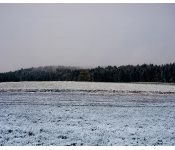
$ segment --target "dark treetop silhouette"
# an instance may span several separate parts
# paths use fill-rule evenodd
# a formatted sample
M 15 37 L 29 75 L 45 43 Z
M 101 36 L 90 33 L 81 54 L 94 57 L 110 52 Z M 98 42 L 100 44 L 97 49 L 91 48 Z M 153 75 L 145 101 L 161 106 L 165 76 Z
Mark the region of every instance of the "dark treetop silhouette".
M 149 64 L 151 65 L 144 64 L 140 66 L 139 65 L 135 66 L 131 65 L 116 67 L 117 66 L 99 67 L 91 69 L 86 69 L 89 71 L 90 77 L 87 77 L 87 81 L 90 78 L 90 81 L 97 82 L 160 82 L 171 83 L 175 83 L 175 63 L 171 64 L 167 64 L 158 66 L 157 65 Z M 79 73 L 83 70 L 82 69 L 74 67 L 69 67 L 59 66 L 55 67 L 51 66 L 34 68 L 23 69 L 12 72 L 0 73 L 0 82 L 7 82 L 14 81 L 12 82 L 25 81 L 74 81 L 83 80 L 82 77 L 83 73 Z

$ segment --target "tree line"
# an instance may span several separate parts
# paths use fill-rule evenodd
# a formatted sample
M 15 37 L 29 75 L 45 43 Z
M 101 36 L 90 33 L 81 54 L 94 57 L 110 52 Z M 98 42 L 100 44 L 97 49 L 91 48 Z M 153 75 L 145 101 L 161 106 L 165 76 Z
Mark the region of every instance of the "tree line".
M 90 77 L 90 81 L 95 82 L 158 82 L 171 83 L 175 83 L 175 63 L 171 64 L 172 63 L 168 64 L 162 65 L 145 64 L 134 66 L 133 65 L 121 66 L 118 67 L 114 66 L 101 67 L 99 66 L 95 68 L 91 69 L 87 69 L 89 72 Z M 78 81 L 78 78 L 82 69 L 75 67 L 69 67 L 59 66 L 55 67 L 51 66 L 46 66 L 48 67 L 30 68 L 26 69 L 22 69 L 12 72 L 0 73 L 0 82 L 10 82 L 29 81 Z

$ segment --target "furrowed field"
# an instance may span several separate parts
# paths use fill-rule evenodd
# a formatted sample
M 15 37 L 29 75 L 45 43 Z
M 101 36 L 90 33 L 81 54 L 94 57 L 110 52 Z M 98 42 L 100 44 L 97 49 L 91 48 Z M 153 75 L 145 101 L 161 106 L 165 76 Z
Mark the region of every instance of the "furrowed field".
M 153 84 L 149 83 L 145 84 L 141 83 L 105 83 L 83 82 L 73 82 L 60 81 L 56 82 L 14 82 L 0 83 L 0 146 L 9 145 L 51 145 L 64 146 L 69 145 L 73 146 L 100 145 L 106 146 L 117 145 L 125 146 L 126 145 L 164 145 L 171 146 L 175 145 L 175 84 Z

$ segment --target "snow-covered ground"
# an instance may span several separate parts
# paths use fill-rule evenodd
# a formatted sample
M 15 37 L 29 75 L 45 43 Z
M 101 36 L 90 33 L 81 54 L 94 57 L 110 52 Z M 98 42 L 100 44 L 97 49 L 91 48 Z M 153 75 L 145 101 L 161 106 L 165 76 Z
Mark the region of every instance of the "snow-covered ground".
M 108 83 L 78 82 L 59 82 L 20 82 L 16 83 L 12 82 L 4 83 L 0 83 L 0 145 L 60 145 L 58 146 L 65 145 L 117 145 L 166 145 L 171 146 L 175 145 L 175 85 L 159 84 Z
M 146 94 L 134 93 L 136 94 L 130 93 L 119 93 L 121 94 L 107 93 L 103 94 L 87 92 L 1 92 L 0 95 L 0 105 L 9 105 L 7 104 L 14 105 L 46 105 L 67 106 L 113 106 L 124 107 L 128 106 L 133 107 L 139 107 L 137 106 L 148 107 L 152 106 L 159 107 L 175 107 L 175 94 Z
M 54 92 L 65 91 L 89 91 L 91 92 L 96 91 L 94 92 L 99 91 L 104 92 L 102 91 L 115 92 L 130 92 L 128 93 L 137 92 L 162 92 L 170 92 L 175 93 L 175 84 L 170 84 L 172 85 L 166 84 L 144 84 L 124 83 L 114 83 L 94 82 L 86 82 L 60 81 L 54 81 L 52 82 L 8 82 L 0 83 L 0 92 L 3 91 L 17 91 L 31 92 L 29 91 L 37 92 L 42 91 L 40 92 L 50 91 Z
M 171 146 L 175 145 L 175 111 L 174 107 L 117 107 L 95 106 L 73 106 L 29 105 L 0 105 L 0 145 L 48 145 L 75 145 L 79 146 L 92 145 L 119 145 L 123 146 L 128 145 L 164 145 Z

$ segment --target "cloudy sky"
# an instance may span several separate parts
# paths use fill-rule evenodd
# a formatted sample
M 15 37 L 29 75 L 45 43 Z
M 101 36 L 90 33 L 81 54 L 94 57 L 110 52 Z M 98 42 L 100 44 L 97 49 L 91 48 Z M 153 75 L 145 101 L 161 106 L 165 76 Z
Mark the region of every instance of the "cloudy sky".
M 74 66 L 81 66 L 90 67 L 114 65 L 118 66 L 131 64 L 134 65 L 146 63 L 148 64 L 152 63 L 157 65 L 175 62 L 175 4 L 1 4 L 0 5 L 0 72 L 14 71 L 23 68 L 55 65 Z

